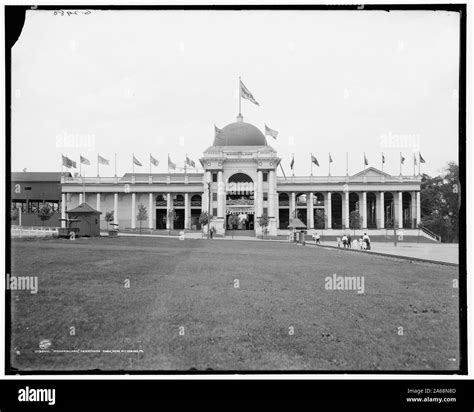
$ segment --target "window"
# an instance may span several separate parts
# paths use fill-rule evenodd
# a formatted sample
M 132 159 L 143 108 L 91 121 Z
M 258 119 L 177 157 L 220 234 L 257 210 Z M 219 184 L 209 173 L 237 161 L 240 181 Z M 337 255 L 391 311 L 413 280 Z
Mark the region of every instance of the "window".
M 263 201 L 267 201 L 268 199 L 268 192 L 263 192 Z
M 212 173 L 212 182 L 217 182 L 217 173 L 213 172 L 215 173 Z
M 217 201 L 217 194 L 218 193 L 214 192 L 212 194 L 212 199 L 213 201 Z
M 263 214 L 267 216 L 268 216 L 268 208 L 264 207 L 263 210 Z
M 12 209 L 21 209 L 22 212 L 25 212 L 26 210 L 26 201 L 22 200 L 15 200 L 13 201 L 12 202 Z
M 213 208 L 212 216 L 216 217 L 217 215 L 217 208 Z
M 263 182 L 267 182 L 268 180 L 268 172 L 263 172 Z

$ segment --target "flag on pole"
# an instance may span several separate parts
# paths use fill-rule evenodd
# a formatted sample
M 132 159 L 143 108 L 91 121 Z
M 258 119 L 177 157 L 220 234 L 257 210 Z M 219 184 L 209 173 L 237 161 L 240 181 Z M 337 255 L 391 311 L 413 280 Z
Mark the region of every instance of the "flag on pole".
M 64 166 L 67 168 L 77 168 L 77 165 L 75 161 L 73 161 L 66 156 L 62 155 L 62 159 L 63 165 Z
M 186 157 L 186 161 L 185 161 L 188 166 L 195 168 L 196 166 L 194 161 L 188 158 L 187 154 Z
M 419 155 L 419 159 L 420 163 L 425 163 L 425 160 L 422 156 L 420 152 Z
M 133 153 L 132 157 L 133 155 L 133 164 L 137 165 L 138 166 L 142 166 L 142 164 L 134 155 Z
M 312 154 L 311 155 L 311 159 L 312 163 L 313 163 L 317 166 L 319 167 L 320 166 L 316 157 Z
M 290 164 L 290 167 L 293 171 L 294 161 L 294 156 L 293 154 L 292 160 Z
M 329 154 L 329 163 L 332 163 L 333 161 L 333 160 L 330 153 Z
M 405 158 L 400 151 L 400 163 L 403 164 L 404 164 Z
M 150 163 L 155 166 L 158 167 L 159 165 L 159 161 L 156 159 L 150 154 Z
M 382 151 L 382 164 L 385 164 L 385 157 Z
M 364 153 L 364 165 L 367 166 L 369 165 L 368 159 L 367 158 L 365 152 Z
M 416 154 L 414 152 L 413 156 L 414 162 L 414 166 L 418 165 L 417 164 Z
M 259 104 L 254 98 L 252 94 L 243 83 L 240 79 L 240 89 L 241 97 L 250 101 L 258 106 L 259 106 Z
M 81 155 L 80 156 L 80 162 L 81 164 L 90 165 L 90 161 L 86 158 Z
M 268 135 L 272 137 L 276 140 L 278 135 L 278 131 L 272 129 L 265 124 L 265 133 L 266 137 Z
M 174 169 L 176 169 L 176 165 L 170 158 L 169 153 L 168 155 L 168 169 L 176 170 Z
M 104 158 L 98 154 L 98 164 L 109 165 L 109 160 L 108 160 Z
M 217 137 L 217 135 L 223 130 L 219 128 L 215 125 L 214 124 L 215 128 L 215 137 Z

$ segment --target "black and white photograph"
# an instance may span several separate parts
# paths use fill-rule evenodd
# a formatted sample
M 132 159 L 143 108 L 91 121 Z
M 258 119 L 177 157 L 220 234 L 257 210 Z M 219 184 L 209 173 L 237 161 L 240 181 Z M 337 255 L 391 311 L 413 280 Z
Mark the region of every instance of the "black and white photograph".
M 467 374 L 466 305 L 466 109 L 464 9 L 459 6 L 312 7 L 232 6 L 118 7 L 70 5 L 29 7 L 14 38 L 6 64 L 8 100 L 6 212 L 7 262 L 5 278 L 7 316 L 5 365 L 7 374 L 329 374 Z

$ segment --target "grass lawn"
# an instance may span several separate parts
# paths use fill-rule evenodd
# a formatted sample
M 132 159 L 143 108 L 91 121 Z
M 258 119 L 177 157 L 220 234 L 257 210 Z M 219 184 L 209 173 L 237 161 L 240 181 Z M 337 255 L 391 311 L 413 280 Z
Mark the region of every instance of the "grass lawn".
M 456 268 L 277 242 L 265 242 L 186 240 L 159 238 L 104 238 L 93 239 L 12 241 L 12 276 L 38 276 L 38 294 L 27 291 L 12 291 L 12 366 L 20 371 L 41 370 L 190 370 L 306 370 L 310 371 L 365 370 L 457 370 L 459 366 L 459 339 L 458 290 L 451 286 L 459 274 Z M 353 290 L 325 290 L 325 278 L 334 274 L 341 276 L 365 276 L 365 294 L 359 294 Z M 40 353 L 39 342 L 46 339 L 52 341 L 48 353 Z M 130 281 L 130 288 L 125 287 L 126 278 Z

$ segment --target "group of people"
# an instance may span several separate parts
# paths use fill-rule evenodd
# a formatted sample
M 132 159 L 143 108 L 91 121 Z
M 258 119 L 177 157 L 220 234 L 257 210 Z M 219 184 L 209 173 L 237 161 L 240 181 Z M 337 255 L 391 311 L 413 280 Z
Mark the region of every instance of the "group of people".
M 365 234 L 358 239 L 355 239 L 353 241 L 350 234 L 343 234 L 341 238 L 338 238 L 338 247 L 340 247 L 340 241 L 342 241 L 342 244 L 344 248 L 359 248 L 359 246 L 361 250 L 369 250 L 371 249 L 371 245 L 370 238 L 367 234 L 368 233 L 363 233 Z

